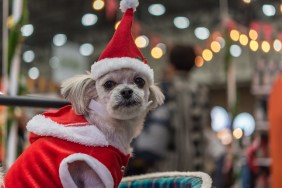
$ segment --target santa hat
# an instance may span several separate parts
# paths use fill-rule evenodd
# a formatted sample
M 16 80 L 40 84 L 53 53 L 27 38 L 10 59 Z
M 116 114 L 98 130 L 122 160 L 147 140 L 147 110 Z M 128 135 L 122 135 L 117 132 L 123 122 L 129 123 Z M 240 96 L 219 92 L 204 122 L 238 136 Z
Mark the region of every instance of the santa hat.
M 111 71 L 117 70 L 125 68 L 129 68 L 137 71 L 146 76 L 151 85 L 154 81 L 154 75 L 153 71 L 147 64 L 146 60 L 136 45 L 132 36 L 131 31 L 134 13 L 134 12 L 139 4 L 138 0 L 122 0 L 120 3 L 120 8 L 124 14 L 120 23 L 111 40 L 100 56 L 97 62 L 94 63 L 91 67 L 91 74 L 93 75 L 93 79 L 96 80 L 100 77 Z

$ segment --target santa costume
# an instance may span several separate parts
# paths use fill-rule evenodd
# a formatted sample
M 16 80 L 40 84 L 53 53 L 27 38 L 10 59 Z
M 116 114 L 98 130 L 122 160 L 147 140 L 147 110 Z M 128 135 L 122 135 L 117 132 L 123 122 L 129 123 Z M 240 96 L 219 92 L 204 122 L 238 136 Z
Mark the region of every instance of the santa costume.
M 34 188 L 38 187 L 58 188 L 62 187 L 67 188 L 73 188 L 77 187 L 72 178 L 68 169 L 68 164 L 77 161 L 84 161 L 97 173 L 106 188 L 118 187 L 129 159 L 130 154 L 122 152 L 109 144 L 105 136 L 95 125 L 91 124 L 82 116 L 76 114 L 70 105 L 62 108 L 56 111 L 43 113 L 32 118 L 28 123 L 27 128 L 30 133 L 29 138 L 31 145 L 16 161 L 13 166 L 9 169 L 5 177 L 5 184 L 6 188 Z M 138 4 L 138 0 L 122 0 L 120 6 L 124 13 L 122 20 L 111 41 L 101 55 L 98 61 L 93 64 L 91 68 L 91 73 L 94 80 L 111 71 L 126 68 L 137 70 L 148 78 L 150 84 L 154 82 L 153 71 L 146 63 L 145 59 L 135 44 L 131 32 L 133 14 Z

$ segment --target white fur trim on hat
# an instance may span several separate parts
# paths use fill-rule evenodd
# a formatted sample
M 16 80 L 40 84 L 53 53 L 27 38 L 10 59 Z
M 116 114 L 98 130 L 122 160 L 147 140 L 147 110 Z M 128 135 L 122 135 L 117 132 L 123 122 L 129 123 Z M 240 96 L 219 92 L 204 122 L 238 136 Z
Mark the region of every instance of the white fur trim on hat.
M 139 1 L 137 0 L 121 0 L 120 4 L 120 8 L 122 12 L 124 12 L 128 9 L 131 8 L 135 11 L 139 4 Z
M 90 167 L 97 175 L 97 177 L 87 177 L 89 182 L 88 183 L 92 183 L 95 182 L 95 179 L 99 180 L 104 185 L 99 185 L 97 184 L 94 186 L 99 187 L 104 187 L 109 188 L 114 187 L 114 181 L 112 176 L 110 172 L 106 166 L 96 159 L 88 155 L 80 153 L 76 153 L 69 156 L 62 160 L 60 164 L 59 171 L 59 176 L 62 184 L 64 188 L 77 188 L 77 187 L 72 178 L 69 171 L 68 164 L 69 164 L 76 161 L 85 161 Z M 91 187 L 94 185 L 88 185 L 86 184 L 85 187 Z M 83 182 L 86 183 L 87 183 L 87 182 Z
M 72 142 L 88 146 L 108 146 L 109 144 L 104 134 L 94 125 L 80 125 L 78 126 L 77 124 L 69 125 L 65 126 L 56 122 L 55 122 L 49 118 L 48 118 L 43 115 L 35 115 L 27 124 L 27 130 L 35 134 L 42 136 L 50 136 L 58 138 Z
M 154 83 L 154 71 L 148 65 L 137 59 L 128 57 L 122 57 L 120 58 L 106 58 L 94 63 L 91 67 L 91 74 L 93 75 L 93 79 L 96 80 L 100 77 L 107 73 L 111 71 L 118 70 L 124 68 L 129 68 L 135 70 L 140 73 L 147 77 L 148 80 L 150 85 L 153 83 Z
M 178 176 L 185 177 L 196 177 L 201 178 L 202 182 L 202 188 L 211 188 L 212 184 L 212 180 L 210 176 L 207 174 L 203 172 L 180 172 L 174 171 L 176 172 L 164 172 L 150 173 L 143 175 L 139 175 L 126 177 L 122 179 L 122 182 L 132 182 L 138 180 L 150 179 L 168 177 L 180 177 Z

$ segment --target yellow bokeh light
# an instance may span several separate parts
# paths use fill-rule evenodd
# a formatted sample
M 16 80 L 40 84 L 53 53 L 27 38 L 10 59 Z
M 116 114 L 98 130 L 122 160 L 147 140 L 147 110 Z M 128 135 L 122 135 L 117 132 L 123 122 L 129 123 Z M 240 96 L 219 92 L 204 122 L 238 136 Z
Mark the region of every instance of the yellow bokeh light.
M 138 48 L 144 48 L 148 46 L 148 41 L 147 37 L 143 36 L 139 36 L 135 39 L 135 43 Z
M 280 11 L 282 14 L 282 2 L 280 5 Z
M 202 57 L 201 56 L 197 56 L 195 59 L 195 63 L 196 67 L 202 67 L 204 65 L 204 61 Z
M 13 16 L 9 16 L 7 19 L 7 26 L 8 28 L 12 28 L 15 24 L 15 20 L 14 20 Z
M 275 51 L 279 52 L 281 50 L 282 46 L 281 41 L 279 39 L 275 39 L 273 43 L 273 47 Z
M 238 139 L 242 138 L 243 134 L 243 132 L 241 128 L 236 128 L 233 132 L 233 136 L 237 139 Z
M 99 10 L 103 9 L 105 4 L 103 0 L 95 0 L 93 3 L 93 9 L 95 10 Z
M 264 53 L 265 52 L 266 53 L 270 51 L 270 45 L 267 41 L 263 41 L 261 45 L 261 47 Z
M 239 31 L 235 30 L 231 30 L 230 33 L 230 38 L 234 41 L 238 41 L 240 36 L 240 35 Z
M 248 44 L 249 40 L 248 36 L 244 34 L 241 34 L 239 40 L 240 44 L 244 46 L 246 46 Z
M 220 51 L 221 47 L 220 43 L 217 41 L 213 41 L 211 44 L 211 50 L 216 53 L 218 53 Z
M 115 29 L 116 31 L 121 21 L 118 21 L 116 22 L 114 28 L 115 26 Z
M 211 50 L 207 49 L 205 49 L 204 51 L 203 49 L 202 56 L 205 61 L 211 61 L 212 57 L 213 59 L 213 54 Z
M 152 48 L 151 53 L 152 57 L 156 59 L 158 59 L 162 57 L 163 56 L 163 52 L 161 48 L 157 47 L 153 47 L 155 48 Z
M 253 40 L 251 40 L 249 45 L 251 50 L 255 52 L 256 51 L 258 50 L 259 45 L 257 41 Z
M 243 0 L 243 2 L 248 4 L 251 3 L 251 0 Z
M 249 32 L 249 36 L 251 40 L 257 40 L 258 36 L 258 34 L 255 30 L 251 29 Z

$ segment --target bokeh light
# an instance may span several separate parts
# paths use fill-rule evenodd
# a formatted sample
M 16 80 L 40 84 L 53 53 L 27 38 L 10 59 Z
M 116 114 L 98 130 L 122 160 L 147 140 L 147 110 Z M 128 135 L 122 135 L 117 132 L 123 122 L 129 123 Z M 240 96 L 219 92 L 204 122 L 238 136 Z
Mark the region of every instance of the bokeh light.
M 153 4 L 149 6 L 148 9 L 149 13 L 152 15 L 156 16 L 160 16 L 164 14 L 166 10 L 164 5 L 160 4 Z
M 230 50 L 230 54 L 234 57 L 239 57 L 241 55 L 242 51 L 241 47 L 238 45 L 233 44 L 232 46 L 231 44 Z
M 238 30 L 231 30 L 230 33 L 230 38 L 234 41 L 238 41 L 240 36 L 240 34 Z
M 28 76 L 33 80 L 35 80 L 39 77 L 40 73 L 38 68 L 37 67 L 34 67 L 30 68 L 28 72 Z
M 243 34 L 241 34 L 239 38 L 239 41 L 241 45 L 246 46 L 248 44 L 249 40 L 247 35 Z
M 202 67 L 204 64 L 204 60 L 201 56 L 197 56 L 195 59 L 195 66 L 198 67 Z
M 209 61 L 211 61 L 213 57 L 213 54 L 211 50 L 207 49 L 205 49 L 204 51 L 203 49 L 202 55 L 203 59 L 208 62 Z
M 105 4 L 103 0 L 95 0 L 93 3 L 93 9 L 95 10 L 99 10 L 103 9 Z
M 254 40 L 251 40 L 249 44 L 250 49 L 255 52 L 256 51 L 258 50 L 259 46 L 258 42 Z
M 152 47 L 151 53 L 152 57 L 156 59 L 158 59 L 162 57 L 163 56 L 163 52 L 161 48 L 159 47 L 154 47 L 153 49 Z
M 217 41 L 212 41 L 211 46 L 211 50 L 216 53 L 218 53 L 220 51 L 221 47 L 220 43 Z
M 243 134 L 243 132 L 241 128 L 237 128 L 233 130 L 233 134 L 234 138 L 238 139 L 242 138 Z
M 267 41 L 263 41 L 261 45 L 261 47 L 264 53 L 265 52 L 266 53 L 270 51 L 270 45 Z
M 279 39 L 275 39 L 273 43 L 273 46 L 274 50 L 278 52 L 281 51 L 282 45 L 281 46 L 281 41 Z
M 136 46 L 139 48 L 144 48 L 148 46 L 149 42 L 149 40 L 147 36 L 143 35 L 136 37 L 135 42 Z
M 249 136 L 254 132 L 255 128 L 255 121 L 252 115 L 248 113 L 244 112 L 239 114 L 234 118 L 233 125 L 234 131 L 237 128 L 239 128 L 243 130 L 244 134 L 244 135 Z
M 257 40 L 258 38 L 258 34 L 255 30 L 251 29 L 249 32 L 249 36 L 251 40 Z

